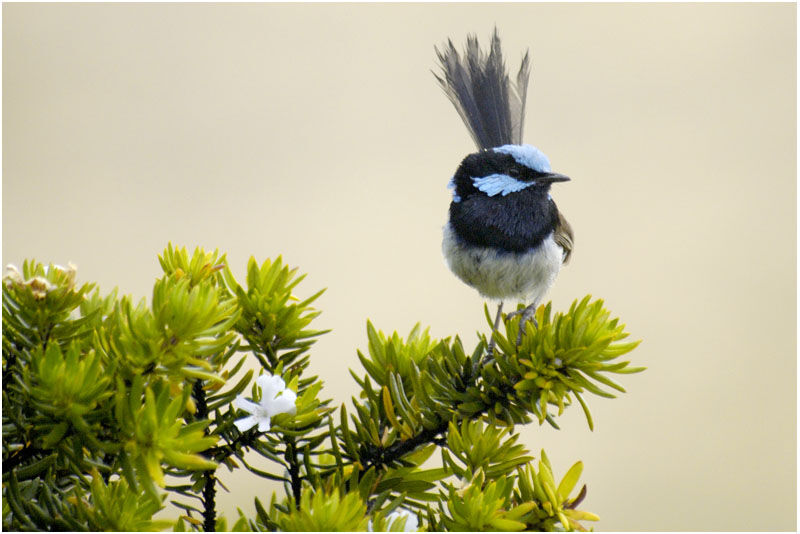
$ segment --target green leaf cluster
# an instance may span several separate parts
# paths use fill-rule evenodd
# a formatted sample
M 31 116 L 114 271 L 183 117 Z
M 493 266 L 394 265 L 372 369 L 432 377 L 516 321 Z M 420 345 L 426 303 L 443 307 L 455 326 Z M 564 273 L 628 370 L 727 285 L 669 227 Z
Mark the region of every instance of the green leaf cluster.
M 523 505 L 513 506 L 509 499 L 513 486 L 513 479 L 503 478 L 485 484 L 481 483 L 474 483 L 459 491 L 452 487 L 449 490 L 446 501 L 441 505 L 442 511 L 442 522 L 445 528 L 450 531 L 517 531 L 525 529 L 525 523 L 518 520 L 530 510 L 531 505 Z
M 272 418 L 270 432 L 260 435 L 254 428 L 242 434 L 234 428 L 228 426 L 221 435 L 229 445 L 215 453 L 215 457 L 233 469 L 239 463 L 247 469 L 262 477 L 283 482 L 288 496 L 299 502 L 302 489 L 311 479 L 318 480 L 318 472 L 330 469 L 326 459 L 330 454 L 326 446 L 330 400 L 319 397 L 323 383 L 318 377 L 303 375 L 310 363 L 310 350 L 318 337 L 327 331 L 307 328 L 320 313 L 311 306 L 324 291 L 320 291 L 301 301 L 292 292 L 305 277 L 295 268 L 289 268 L 280 257 L 274 260 L 265 260 L 259 265 L 252 257 L 247 264 L 246 287 L 239 285 L 228 268 L 222 269 L 225 290 L 236 299 L 240 315 L 233 327 L 245 342 L 237 349 L 251 353 L 263 371 L 283 378 L 289 388 L 297 393 L 295 414 L 279 414 Z M 266 471 L 250 463 L 244 456 L 249 450 L 277 465 L 278 473 Z M 257 387 L 254 383 L 249 394 L 254 401 L 262 399 Z M 278 502 L 276 510 L 288 511 L 288 504 Z M 270 519 L 265 519 L 267 525 L 273 525 Z M 257 498 L 257 507 L 264 508 Z M 256 528 L 254 521 L 250 528 Z
M 73 340 L 79 340 L 91 331 L 86 327 L 91 317 L 73 317 L 73 313 L 92 289 L 95 284 L 87 284 L 77 287 L 75 281 L 76 271 L 74 267 L 65 268 L 52 264 L 46 267 L 42 264 L 34 261 L 24 261 L 21 274 L 12 268 L 3 280 L 3 320 L 4 342 L 11 342 L 22 348 L 30 348 L 46 343 L 51 339 L 67 344 Z M 4 356 L 7 354 L 4 345 Z
M 630 361 L 616 361 L 619 357 L 633 350 L 640 342 L 621 342 L 628 336 L 623 325 L 604 308 L 602 299 L 593 301 L 589 295 L 573 303 L 568 312 L 553 314 L 549 303 L 536 311 L 537 327 L 527 329 L 519 347 L 508 341 L 517 338 L 520 318 L 505 322 L 506 337 L 496 331 L 493 336 L 500 351 L 494 359 L 494 366 L 486 372 L 497 382 L 500 389 L 512 387 L 515 393 L 506 396 L 510 403 L 529 409 L 542 423 L 550 417 L 549 406 L 556 406 L 560 416 L 574 395 L 583 408 L 589 427 L 593 429 L 593 420 L 582 394 L 586 391 L 611 399 L 615 396 L 599 387 L 604 385 L 623 393 L 625 389 L 608 377 L 606 373 L 627 374 L 643 371 L 643 367 L 630 367 Z
M 547 455 L 542 451 L 537 470 L 534 466 L 533 458 L 521 444 L 517 443 L 518 435 L 512 434 L 510 428 L 486 424 L 481 420 L 465 420 L 459 426 L 451 422 L 447 434 L 447 445 L 441 449 L 444 468 L 454 476 L 441 483 L 441 497 L 438 504 L 439 513 L 431 523 L 434 528 L 445 530 L 493 530 L 508 531 L 531 530 L 583 530 L 580 520 L 597 520 L 596 515 L 574 509 L 586 495 L 585 485 L 575 498 L 570 497 L 582 471 L 582 462 L 577 462 L 556 486 Z
M 346 531 L 366 531 L 368 520 L 366 514 L 367 508 L 358 493 L 349 493 L 342 496 L 338 490 L 329 492 L 308 490 L 303 492 L 298 507 L 290 506 L 288 512 L 276 514 L 275 523 L 281 531 L 306 531 L 311 532 Z
M 88 502 L 82 499 L 77 501 L 80 514 L 85 517 L 90 530 L 137 531 L 156 531 L 163 530 L 172 526 L 174 522 L 170 520 L 153 520 L 152 516 L 161 508 L 160 503 L 139 492 L 133 490 L 124 478 L 105 483 L 99 473 L 92 473 L 91 493 Z
M 392 458 L 412 445 L 444 432 L 452 420 L 472 419 L 485 416 L 491 422 L 502 424 L 527 423 L 532 415 L 542 423 L 546 420 L 557 427 L 553 416 L 561 414 L 574 395 L 584 408 L 591 428 L 593 422 L 581 394 L 585 391 L 606 395 L 594 382 L 621 387 L 601 373 L 629 373 L 643 370 L 629 367 L 628 361 L 616 361 L 618 357 L 634 349 L 637 343 L 619 343 L 628 335 L 617 319 L 612 319 L 600 300 L 592 301 L 588 296 L 579 302 L 575 302 L 567 313 L 551 314 L 549 305 L 538 310 L 539 328 L 529 328 L 519 347 L 508 340 L 516 338 L 519 318 L 504 321 L 507 336 L 494 332 L 497 350 L 487 359 L 485 338 L 469 355 L 460 339 L 435 341 L 417 325 L 405 341 L 395 333 L 388 337 L 368 323 L 369 356 L 358 353 L 367 376 L 353 376 L 362 388 L 362 397 L 354 401 L 353 429 L 344 433 L 347 456 L 365 465 L 387 455 Z M 549 405 L 558 406 L 557 413 L 550 413 Z M 360 442 L 360 447 L 349 446 Z
M 215 469 L 217 464 L 196 454 L 207 449 L 216 443 L 217 438 L 205 435 L 204 431 L 210 422 L 201 420 L 187 424 L 179 417 L 186 408 L 189 392 L 187 388 L 174 395 L 169 384 L 161 383 L 156 387 L 144 388 L 144 380 L 140 376 L 135 378 L 129 389 L 119 380 L 115 409 L 116 418 L 120 425 L 120 436 L 123 441 L 123 450 L 120 455 L 120 463 L 130 484 L 135 487 L 137 479 L 154 500 L 160 499 L 155 484 L 163 488 L 166 484 L 162 463 L 188 470 L 202 470 Z M 136 467 L 138 477 L 134 479 L 131 464 Z
M 174 270 L 155 282 L 152 305 L 132 306 L 129 296 L 118 299 L 116 290 L 104 297 L 89 284 L 75 286 L 75 269 L 25 261 L 21 273 L 10 267 L 3 282 L 3 474 L 5 502 L 3 518 L 5 529 L 113 529 L 125 524 L 146 528 L 150 516 L 163 507 L 163 495 L 158 488 L 166 486 L 165 474 L 211 470 L 217 464 L 201 454 L 215 444 L 218 438 L 208 433 L 209 420 L 193 421 L 196 406 L 191 396 L 193 385 L 201 381 L 216 384 L 225 383 L 219 372 L 238 344 L 232 326 L 238 316 L 235 299 L 219 288 L 219 275 L 196 276 L 197 260 L 181 272 Z M 102 479 L 115 499 L 124 491 L 136 496 L 136 506 L 143 511 L 133 519 L 119 516 L 114 520 L 97 506 L 102 493 L 97 481 Z M 185 251 L 170 250 L 172 259 L 189 259 Z M 107 483 L 111 476 L 125 482 Z M 192 258 L 204 257 L 200 250 Z
M 550 464 L 545 452 L 541 450 L 541 457 L 537 471 L 530 462 L 516 468 L 515 472 L 493 479 L 480 469 L 471 479 L 461 479 L 461 486 L 447 485 L 447 500 L 440 504 L 442 525 L 446 530 L 467 531 L 518 531 L 527 530 L 546 531 L 565 530 L 586 530 L 579 521 L 595 521 L 599 519 L 595 514 L 574 509 L 583 499 L 586 493 L 585 487 L 572 499 L 570 495 L 580 477 L 583 467 L 581 461 L 574 464 L 556 486 Z
M 253 518 L 240 511 L 233 530 L 408 530 L 405 514 L 414 513 L 421 527 L 431 530 L 580 530 L 597 516 L 577 509 L 586 494 L 586 486 L 573 496 L 583 465 L 578 461 L 557 484 L 544 450 L 537 462 L 521 443 L 513 425 L 545 421 L 557 428 L 556 419 L 576 398 L 593 429 L 585 392 L 608 397 L 624 388 L 608 376 L 642 371 L 620 358 L 638 346 L 600 301 L 587 296 L 563 312 L 553 312 L 550 305 L 540 307 L 517 345 L 520 318 L 505 318 L 489 352 L 485 333 L 470 350 L 459 336 L 436 339 L 418 323 L 407 336 L 386 335 L 367 320 L 367 351 L 357 353 L 364 372 L 350 371 L 358 387 L 351 406 L 334 409 L 323 395 L 323 380 L 309 373 L 315 341 L 326 331 L 311 326 L 320 313 L 313 306 L 323 291 L 301 299 L 295 293 L 305 276 L 278 259 L 248 260 L 243 286 L 234 277 L 224 255 L 197 249 L 191 254 L 170 244 L 158 259 L 164 274 L 155 281 L 150 304 L 76 285 L 74 269 L 25 261 L 21 272 L 10 269 L 3 282 L 3 520 L 5 529 L 58 530 L 153 530 L 169 526 L 151 518 L 168 502 L 181 510 L 174 530 L 227 530 L 228 522 L 216 513 L 215 494 L 224 487 L 216 475 L 216 468 L 246 469 L 259 477 L 283 483 L 283 495 L 256 496 Z M 270 431 L 239 430 L 235 422 L 251 414 L 237 408 L 237 397 L 268 403 L 254 378 L 263 373 L 280 376 L 297 397 L 293 409 L 270 416 Z
M 72 343 L 64 354 L 58 344 L 52 343 L 45 349 L 40 346 L 35 347 L 32 360 L 32 377 L 22 383 L 30 397 L 31 406 L 35 408 L 40 416 L 36 419 L 41 430 L 52 428 L 42 439 L 42 448 L 51 450 L 60 442 L 69 429 L 79 432 L 82 438 L 95 447 L 105 450 L 114 450 L 115 444 L 108 442 L 100 442 L 100 426 L 106 414 L 102 408 L 113 393 L 109 377 L 104 374 L 105 367 L 96 351 L 90 350 L 82 354 L 77 345 Z
M 447 434 L 447 447 L 441 449 L 443 464 L 457 477 L 464 480 L 470 480 L 480 472 L 484 474 L 488 479 L 493 480 L 505 477 L 515 472 L 516 468 L 532 460 L 524 446 L 517 442 L 519 435 L 511 434 L 511 427 L 500 427 L 484 424 L 482 420 L 472 420 L 464 419 L 459 427 L 451 421 Z
M 150 307 L 141 300 L 135 307 L 130 297 L 123 297 L 109 310 L 109 302 L 100 298 L 92 299 L 91 304 L 99 312 L 108 310 L 108 314 L 96 331 L 97 343 L 110 359 L 118 363 L 125 378 L 156 372 L 163 374 L 176 383 L 185 380 L 211 380 L 223 382 L 217 373 L 233 352 L 230 349 L 236 337 L 231 328 L 239 317 L 235 299 L 219 289 L 220 278 L 211 264 L 226 258 L 216 258 L 216 253 L 210 256 L 198 249 L 190 260 L 185 250 L 175 250 L 170 246 L 160 260 L 166 270 L 164 276 L 155 282 Z M 84 307 L 85 312 L 90 306 L 88 302 Z
M 543 530 L 552 531 L 560 527 L 566 530 L 585 530 L 578 521 L 598 521 L 599 517 L 594 514 L 575 509 L 586 496 L 586 486 L 584 485 L 575 497 L 570 497 L 579 479 L 583 469 L 583 462 L 576 462 L 567 472 L 557 486 L 549 460 L 544 450 L 542 450 L 537 472 L 531 463 L 519 470 L 514 498 L 516 502 L 534 503 L 530 513 L 524 517 L 527 530 Z
M 247 289 L 240 286 L 233 277 L 229 269 L 224 270 L 225 282 L 230 293 L 237 297 L 241 315 L 235 326 L 264 369 L 276 369 L 281 363 L 285 369 L 292 365 L 298 366 L 300 371 L 308 366 L 307 352 L 317 337 L 328 331 L 322 330 L 313 330 L 305 328 L 321 313 L 310 306 L 325 290 L 319 291 L 301 302 L 291 292 L 305 277 L 284 264 L 280 256 L 275 260 L 265 260 L 260 266 L 252 257 L 247 264 Z
M 414 326 L 405 341 L 395 331 L 390 337 L 375 329 L 372 323 L 367 321 L 368 349 L 368 358 L 361 351 L 357 351 L 358 357 L 368 374 L 380 385 L 389 385 L 392 373 L 400 377 L 405 383 L 409 382 L 413 372 L 412 365 L 417 365 L 430 355 L 437 342 L 431 339 L 428 328 L 423 331 L 419 322 Z
M 553 314 L 549 304 L 537 310 L 537 326 L 530 325 L 519 347 L 508 340 L 517 338 L 519 319 L 504 320 L 505 335 L 494 331 L 496 351 L 487 355 L 485 336 L 470 354 L 466 351 L 460 338 L 432 340 L 428 331 L 415 326 L 405 340 L 395 332 L 389 337 L 367 323 L 368 354 L 358 353 L 367 375 L 352 374 L 361 388 L 360 397 L 354 398 L 351 416 L 342 405 L 340 427 L 336 431 L 344 463 L 377 480 L 392 479 L 394 471 L 404 468 L 403 480 L 391 488 L 391 496 L 403 496 L 405 506 L 423 511 L 425 502 L 452 500 L 451 492 L 436 494 L 433 483 L 454 475 L 466 481 L 477 478 L 498 482 L 491 488 L 504 498 L 493 500 L 497 513 L 458 522 L 452 514 L 450 524 L 431 515 L 429 524 L 447 528 L 485 528 L 512 529 L 511 520 L 523 525 L 571 529 L 580 527 L 568 520 L 591 519 L 595 516 L 566 507 L 566 497 L 561 501 L 511 499 L 511 492 L 521 490 L 500 479 L 518 480 L 523 471 L 546 479 L 547 463 L 537 471 L 528 471 L 530 458 L 508 425 L 527 423 L 532 417 L 557 427 L 554 417 L 563 413 L 573 394 L 584 408 L 591 429 L 594 424 L 581 394 L 586 391 L 608 396 L 596 383 L 617 386 L 604 373 L 628 373 L 642 371 L 617 358 L 633 350 L 639 342 L 621 343 L 628 335 L 617 319 L 613 318 L 600 301 L 587 297 L 574 303 L 567 312 Z M 432 444 L 441 447 L 443 468 L 426 469 L 415 462 L 408 464 L 408 458 Z M 415 476 L 427 478 L 427 487 L 414 481 Z M 483 484 L 474 498 L 486 499 Z

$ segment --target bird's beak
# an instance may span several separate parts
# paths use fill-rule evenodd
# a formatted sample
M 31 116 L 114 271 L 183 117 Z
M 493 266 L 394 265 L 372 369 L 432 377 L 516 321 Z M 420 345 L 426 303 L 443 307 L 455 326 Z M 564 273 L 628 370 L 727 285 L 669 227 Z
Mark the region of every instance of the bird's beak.
M 570 178 L 564 175 L 556 173 L 549 173 L 542 176 L 537 176 L 535 182 L 542 184 L 549 184 L 557 182 L 561 182 L 570 181 Z

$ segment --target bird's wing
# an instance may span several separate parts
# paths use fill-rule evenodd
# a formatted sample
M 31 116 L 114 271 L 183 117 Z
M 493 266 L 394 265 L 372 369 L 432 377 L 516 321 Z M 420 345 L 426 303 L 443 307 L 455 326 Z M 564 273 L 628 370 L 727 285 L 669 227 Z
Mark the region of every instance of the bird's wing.
M 569 261 L 573 248 L 573 240 L 574 236 L 572 228 L 561 212 L 559 210 L 558 217 L 558 222 L 554 231 L 554 239 L 557 244 L 562 247 L 564 252 L 563 263 L 567 263 Z

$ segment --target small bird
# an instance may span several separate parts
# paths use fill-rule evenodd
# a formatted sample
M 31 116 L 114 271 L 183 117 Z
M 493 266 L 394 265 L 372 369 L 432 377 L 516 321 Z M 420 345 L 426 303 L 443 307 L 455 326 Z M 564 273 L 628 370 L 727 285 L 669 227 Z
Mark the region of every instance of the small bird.
M 494 325 L 497 331 L 502 312 L 503 300 L 512 299 L 531 303 L 524 309 L 508 314 L 507 318 L 522 314 L 517 344 L 521 341 L 526 322 L 533 319 L 537 305 L 552 285 L 562 265 L 568 261 L 573 247 L 573 232 L 550 195 L 551 184 L 571 180 L 566 176 L 552 172 L 548 157 L 536 147 L 522 143 L 526 95 L 530 71 L 529 54 L 525 52 L 515 83 L 511 83 L 503 60 L 499 36 L 495 28 L 488 53 L 481 50 L 476 35 L 468 35 L 464 55 L 460 55 L 451 41 L 441 50 L 435 47 L 443 75 L 433 74 L 461 117 L 479 150 L 463 158 L 449 185 L 453 192 L 448 221 L 443 230 L 443 253 L 450 269 L 459 278 L 487 298 L 500 300 Z M 489 354 L 493 352 L 493 339 L 489 346 Z

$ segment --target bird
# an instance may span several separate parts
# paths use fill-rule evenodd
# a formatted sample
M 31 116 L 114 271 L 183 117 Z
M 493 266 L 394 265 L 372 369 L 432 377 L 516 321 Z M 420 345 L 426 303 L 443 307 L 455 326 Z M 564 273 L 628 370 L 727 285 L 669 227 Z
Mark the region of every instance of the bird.
M 563 264 L 568 262 L 572 253 L 574 236 L 572 229 L 550 195 L 551 184 L 569 181 L 570 177 L 552 171 L 549 159 L 539 148 L 522 142 L 526 99 L 531 67 L 529 52 L 525 52 L 515 80 L 511 81 L 504 62 L 498 31 L 495 27 L 487 52 L 481 49 L 476 35 L 468 34 L 464 51 L 461 55 L 450 38 L 442 48 L 434 47 L 442 71 L 434 76 L 462 119 L 478 150 L 463 158 L 448 186 L 453 191 L 448 220 L 443 229 L 442 251 L 449 269 L 462 281 L 476 290 L 485 298 L 499 301 L 494 323 L 494 332 L 498 328 L 504 301 L 513 299 L 529 305 L 506 315 L 506 320 L 521 314 L 517 340 L 519 346 L 528 321 L 532 320 L 536 328 L 535 310 L 554 282 Z M 494 340 L 493 336 L 488 345 L 489 354 L 493 354 Z

